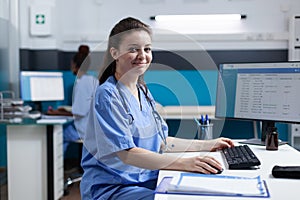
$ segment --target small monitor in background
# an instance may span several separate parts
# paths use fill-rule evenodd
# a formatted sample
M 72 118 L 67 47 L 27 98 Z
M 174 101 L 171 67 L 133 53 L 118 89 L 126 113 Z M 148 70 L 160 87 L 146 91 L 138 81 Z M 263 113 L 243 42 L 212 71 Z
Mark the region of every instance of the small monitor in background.
M 64 94 L 63 73 L 61 72 L 50 72 L 30 71 L 23 71 L 21 72 L 20 81 L 20 89 L 21 99 L 25 101 L 35 102 L 50 101 L 60 101 L 64 100 Z

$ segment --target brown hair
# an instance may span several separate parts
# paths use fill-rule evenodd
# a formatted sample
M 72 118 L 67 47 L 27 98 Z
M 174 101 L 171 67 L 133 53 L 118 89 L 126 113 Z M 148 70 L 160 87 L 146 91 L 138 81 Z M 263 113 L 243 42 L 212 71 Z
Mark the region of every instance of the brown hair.
M 90 52 L 89 47 L 90 46 L 84 45 L 80 45 L 78 49 L 78 52 L 73 56 L 72 60 L 75 65 L 75 66 L 79 71 L 79 67 L 81 71 L 87 71 L 87 68 L 88 70 L 90 64 L 90 60 L 88 56 Z
M 114 47 L 118 49 L 120 44 L 122 41 L 125 35 L 134 31 L 138 31 L 141 30 L 145 31 L 151 36 L 152 36 L 152 32 L 150 27 L 139 20 L 131 17 L 128 17 L 118 22 L 113 28 L 110 33 L 108 43 L 107 49 L 105 53 L 103 65 L 99 74 L 99 81 L 100 85 L 106 81 L 108 77 L 114 75 L 116 71 L 116 60 L 113 59 L 110 53 L 110 47 Z M 143 75 L 141 75 L 138 80 L 138 84 L 140 84 L 147 88 L 145 83 L 144 80 Z

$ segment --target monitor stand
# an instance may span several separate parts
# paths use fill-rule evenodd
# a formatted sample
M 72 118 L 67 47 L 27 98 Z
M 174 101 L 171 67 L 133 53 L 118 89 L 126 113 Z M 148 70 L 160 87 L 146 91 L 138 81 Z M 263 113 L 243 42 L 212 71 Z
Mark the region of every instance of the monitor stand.
M 33 105 L 33 110 L 36 111 L 42 112 L 42 102 L 40 101 L 35 101 Z
M 261 138 L 262 139 L 256 138 L 254 138 L 248 139 L 244 141 L 238 142 L 244 144 L 258 145 L 265 146 L 266 133 L 269 126 L 270 127 L 275 127 L 275 122 L 273 121 L 262 121 Z M 283 141 L 279 140 L 278 143 L 280 145 L 287 144 L 288 142 Z

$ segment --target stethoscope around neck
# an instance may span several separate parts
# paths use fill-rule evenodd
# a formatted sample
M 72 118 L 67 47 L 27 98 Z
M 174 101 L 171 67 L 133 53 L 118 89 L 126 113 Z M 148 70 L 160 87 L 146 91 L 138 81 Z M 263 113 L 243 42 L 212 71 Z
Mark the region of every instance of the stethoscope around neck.
M 145 96 L 147 101 L 151 107 L 152 111 L 152 113 L 156 126 L 159 135 L 163 141 L 163 148 L 161 148 L 160 153 L 162 153 L 166 151 L 167 149 L 167 140 L 165 135 L 163 132 L 163 121 L 159 113 L 157 112 L 151 99 L 147 97 L 146 93 L 145 92 L 141 87 L 142 86 L 137 85 L 137 88 L 139 92 L 141 89 Z M 121 92 L 119 87 L 120 87 L 118 82 L 115 77 L 116 83 L 116 87 L 119 94 L 121 98 L 121 101 L 127 113 L 130 117 L 129 122 L 129 124 L 132 124 L 134 120 L 134 118 L 130 111 L 130 110 L 126 102 L 124 97 Z

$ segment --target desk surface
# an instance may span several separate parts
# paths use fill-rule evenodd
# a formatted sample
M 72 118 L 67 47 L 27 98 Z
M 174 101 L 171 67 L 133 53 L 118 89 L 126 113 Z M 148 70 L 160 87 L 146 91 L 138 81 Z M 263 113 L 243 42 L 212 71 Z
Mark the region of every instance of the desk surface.
M 209 155 L 217 158 L 222 163 L 224 170 L 221 175 L 230 175 L 235 176 L 254 177 L 260 175 L 264 181 L 265 179 L 270 193 L 270 199 L 274 200 L 291 199 L 299 199 L 300 181 L 296 179 L 284 179 L 274 178 L 271 173 L 273 166 L 276 165 L 289 166 L 296 165 L 300 166 L 300 153 L 296 150 L 288 145 L 284 145 L 280 146 L 278 151 L 269 151 L 265 150 L 265 146 L 249 145 L 253 151 L 257 156 L 261 162 L 260 168 L 255 170 L 228 170 L 225 165 L 224 160 L 220 152 L 204 152 L 180 153 L 176 153 L 176 155 L 188 156 L 203 155 Z M 185 199 L 185 200 L 192 199 L 190 200 L 199 199 L 239 199 L 234 197 L 217 197 L 186 195 L 178 195 L 156 194 L 155 200 L 163 200 L 170 199 L 174 200 Z M 161 170 L 159 174 L 158 183 L 161 181 L 164 176 L 171 176 L 181 172 L 177 171 Z M 253 199 L 255 198 L 247 198 L 243 197 L 242 199 Z M 236 143 L 237 146 L 240 143 Z M 262 197 L 257 199 L 263 199 Z
M 12 119 L 13 120 L 0 121 L 0 125 L 3 124 L 3 125 L 12 126 L 16 126 L 21 125 L 19 126 L 28 125 L 43 125 L 47 124 L 51 125 L 60 124 L 64 124 L 69 123 L 73 121 L 73 119 L 72 117 L 62 116 L 59 118 L 44 118 L 38 119 L 24 118 L 20 118 L 20 120 L 16 121 Z M 39 123 L 40 120 L 45 120 L 41 123 Z
M 215 106 L 162 106 L 157 106 L 157 109 L 161 116 L 165 119 L 189 119 L 200 118 L 201 115 L 206 115 L 206 113 L 209 117 L 210 118 L 214 118 L 215 112 Z

